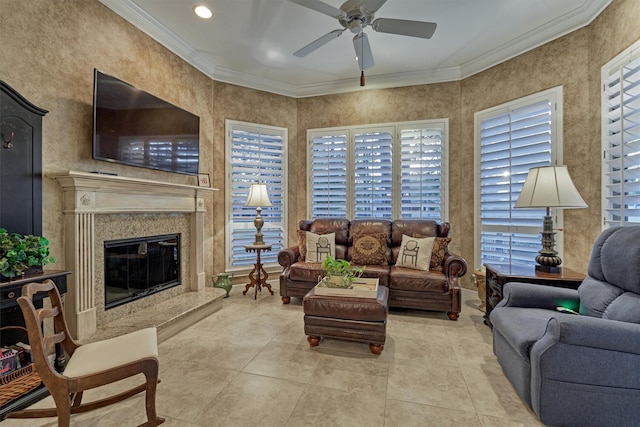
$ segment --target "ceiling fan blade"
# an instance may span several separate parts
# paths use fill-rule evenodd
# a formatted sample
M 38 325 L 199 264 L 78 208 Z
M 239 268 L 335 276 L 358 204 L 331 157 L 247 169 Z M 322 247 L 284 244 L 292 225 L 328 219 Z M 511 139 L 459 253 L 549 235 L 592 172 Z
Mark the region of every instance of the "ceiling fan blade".
M 327 43 L 332 40 L 338 37 L 342 34 L 345 29 L 338 29 L 330 32 L 312 42 L 292 54 L 297 57 L 303 57 L 314 51 Z
M 375 65 L 367 35 L 363 31 L 353 37 L 353 42 L 357 58 L 360 70 L 362 71 L 372 67 Z
M 346 13 L 343 11 L 325 3 L 319 0 L 288 0 L 291 2 L 308 8 L 337 19 L 346 18 Z
M 361 8 L 361 12 L 369 14 L 373 14 L 378 11 L 379 8 L 386 3 L 387 0 L 363 0 Z
M 427 39 L 431 38 L 435 31 L 437 26 L 437 23 L 418 21 L 395 19 L 381 18 L 375 20 L 372 24 L 373 29 L 378 32 L 395 34 L 423 38 Z

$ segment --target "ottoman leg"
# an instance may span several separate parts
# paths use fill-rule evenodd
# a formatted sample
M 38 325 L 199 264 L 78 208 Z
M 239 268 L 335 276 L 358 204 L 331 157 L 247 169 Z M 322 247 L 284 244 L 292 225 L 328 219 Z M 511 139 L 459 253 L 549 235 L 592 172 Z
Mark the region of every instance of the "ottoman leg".
M 384 348 L 384 345 L 382 344 L 378 344 L 370 343 L 369 346 L 370 352 L 376 355 L 380 355 Z
M 318 336 L 309 335 L 308 337 L 307 335 L 307 340 L 309 343 L 311 347 L 318 346 L 321 338 Z

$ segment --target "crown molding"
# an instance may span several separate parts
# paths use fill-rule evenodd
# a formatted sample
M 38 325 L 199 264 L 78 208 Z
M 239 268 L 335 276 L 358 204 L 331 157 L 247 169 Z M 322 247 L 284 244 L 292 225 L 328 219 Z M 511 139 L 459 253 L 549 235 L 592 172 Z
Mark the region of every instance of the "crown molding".
M 588 4 L 571 12 L 556 18 L 546 24 L 505 43 L 461 65 L 461 78 L 463 79 L 492 67 L 536 48 L 586 26 L 590 24 L 613 0 L 600 0 L 600 1 Z
M 178 36 L 138 6 L 133 1 L 113 0 L 98 0 L 103 4 L 170 50 L 188 63 L 214 80 L 291 97 L 298 98 L 375 89 L 382 89 L 415 85 L 440 83 L 464 79 L 501 63 L 590 24 L 613 0 L 601 0 L 593 2 L 585 2 L 584 6 L 551 21 L 498 47 L 480 55 L 458 67 L 379 75 L 366 76 L 366 85 L 363 89 L 358 85 L 359 75 L 354 75 L 354 79 L 345 79 L 298 86 L 248 73 L 217 66 L 208 56 L 194 49 Z

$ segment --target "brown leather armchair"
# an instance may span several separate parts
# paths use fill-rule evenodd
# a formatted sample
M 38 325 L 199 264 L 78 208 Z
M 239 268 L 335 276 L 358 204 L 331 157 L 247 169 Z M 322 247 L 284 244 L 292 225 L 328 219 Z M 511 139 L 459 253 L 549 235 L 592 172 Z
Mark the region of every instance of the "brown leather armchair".
M 403 234 L 414 237 L 448 237 L 450 229 L 449 223 L 440 223 L 430 220 L 388 220 L 376 219 L 364 220 L 330 219 L 300 220 L 299 229 L 319 234 L 335 233 L 336 258 L 352 260 L 353 236 L 363 233 L 378 234 L 384 232 L 387 236 L 387 265 L 367 265 L 363 277 L 378 278 L 379 284 L 389 288 L 389 307 L 397 307 L 441 311 L 446 311 L 450 320 L 457 320 L 461 309 L 460 287 L 459 280 L 467 271 L 466 260 L 445 250 L 444 257 L 440 265 L 427 271 L 417 270 L 396 266 L 396 261 L 400 252 Z M 299 246 L 292 246 L 279 251 L 278 262 L 283 268 L 280 278 L 280 294 L 284 304 L 289 303 L 291 297 L 301 298 L 318 283 L 318 278 L 325 275 L 320 264 L 306 262 L 301 256 Z

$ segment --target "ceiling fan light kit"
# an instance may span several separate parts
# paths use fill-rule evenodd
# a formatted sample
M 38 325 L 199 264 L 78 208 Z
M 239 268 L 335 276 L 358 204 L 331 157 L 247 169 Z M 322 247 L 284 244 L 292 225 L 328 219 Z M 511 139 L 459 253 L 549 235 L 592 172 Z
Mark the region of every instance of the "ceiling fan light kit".
M 341 35 L 347 29 L 355 34 L 353 41 L 359 68 L 361 72 L 360 81 L 360 86 L 364 86 L 364 70 L 374 66 L 374 61 L 367 35 L 363 31 L 368 25 L 376 32 L 401 35 L 428 39 L 432 37 L 437 27 L 437 23 L 410 20 L 383 18 L 374 19 L 375 12 L 384 5 L 387 0 L 348 0 L 338 9 L 319 0 L 288 0 L 291 2 L 308 8 L 338 20 L 343 28 L 334 30 L 315 40 L 294 53 L 295 57 L 304 57 Z

